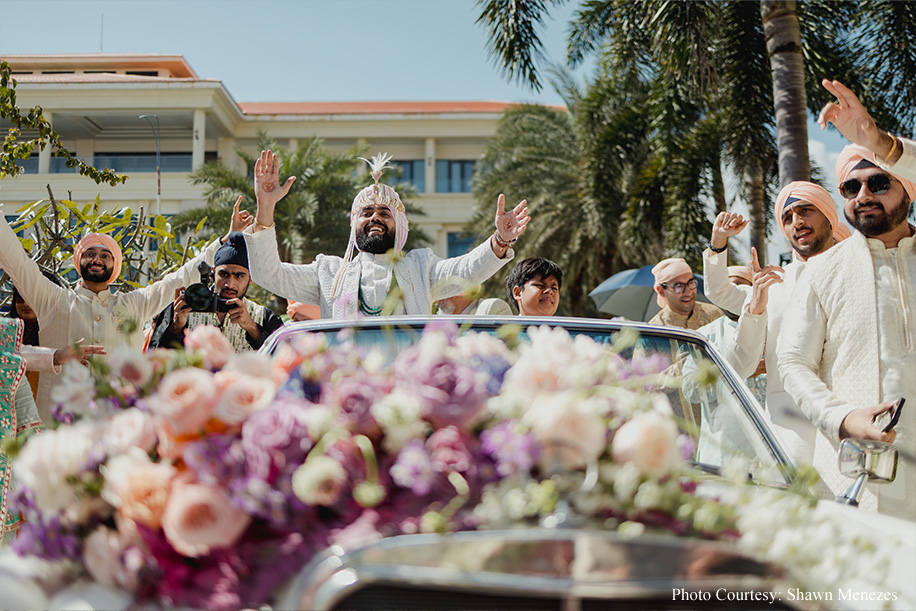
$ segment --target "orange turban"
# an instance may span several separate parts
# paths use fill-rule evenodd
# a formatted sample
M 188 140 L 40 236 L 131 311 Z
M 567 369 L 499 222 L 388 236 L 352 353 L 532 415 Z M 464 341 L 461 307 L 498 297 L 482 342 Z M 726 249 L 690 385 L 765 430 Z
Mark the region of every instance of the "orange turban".
M 862 146 L 854 144 L 848 144 L 840 153 L 836 163 L 836 174 L 837 184 L 839 185 L 846 181 L 850 173 L 863 159 L 873 164 L 878 167 L 876 156 L 873 152 Z M 903 186 L 908 198 L 908 203 L 911 203 L 916 197 L 916 183 L 900 176 L 888 169 L 884 171 L 896 178 Z
M 651 271 L 655 279 L 654 286 L 659 286 L 686 274 L 692 275 L 692 271 L 690 267 L 683 258 L 668 258 L 658 263 Z M 656 299 L 659 307 L 664 308 L 665 302 L 661 295 L 657 295 Z
M 107 235 L 96 233 L 91 233 L 82 238 L 74 248 L 73 263 L 78 274 L 80 274 L 81 259 L 84 251 L 90 248 L 96 247 L 100 247 L 109 251 L 113 258 L 113 265 L 112 274 L 107 283 L 113 283 L 120 276 L 123 258 L 121 249 L 115 241 Z
M 316 320 L 321 318 L 320 306 L 316 305 L 289 300 L 288 302 L 287 313 L 291 320 L 294 320 L 296 314 L 303 316 L 308 320 Z
M 728 266 L 728 277 L 737 277 L 745 280 L 751 284 L 753 284 L 753 274 L 751 268 L 746 266 Z
M 774 213 L 777 224 L 788 241 L 789 236 L 785 227 L 782 222 L 784 208 L 797 200 L 803 201 L 812 205 L 826 217 L 832 228 L 834 241 L 839 242 L 852 235 L 850 230 L 840 221 L 834 200 L 825 189 L 813 183 L 802 181 L 795 181 L 785 186 L 780 192 L 776 200 Z

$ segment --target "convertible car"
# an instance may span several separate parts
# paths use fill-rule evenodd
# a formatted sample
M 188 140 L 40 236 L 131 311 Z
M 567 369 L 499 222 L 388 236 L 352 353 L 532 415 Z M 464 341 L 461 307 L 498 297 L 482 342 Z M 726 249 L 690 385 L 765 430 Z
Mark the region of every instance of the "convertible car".
M 890 517 L 861 512 L 854 506 L 862 488 L 893 478 L 899 456 L 892 446 L 851 441 L 843 446 L 839 460 L 852 485 L 843 499 L 823 499 L 816 510 L 845 524 L 847 536 L 873 537 L 876 543 L 893 540 L 894 561 L 877 580 L 865 574 L 845 592 L 804 592 L 793 587 L 779 566 L 755 561 L 720 543 L 667 535 L 636 536 L 584 526 L 566 506 L 535 528 L 396 536 L 347 550 L 334 546 L 317 556 L 287 588 L 278 605 L 282 608 L 342 609 L 630 609 L 914 608 L 916 604 L 916 525 Z M 269 339 L 261 351 L 270 354 L 306 335 L 320 333 L 332 341 L 375 351 L 389 361 L 417 342 L 427 324 L 450 320 L 464 332 L 484 332 L 524 343 L 531 328 L 561 327 L 573 336 L 583 335 L 608 346 L 627 336 L 621 357 L 657 357 L 667 362 L 665 395 L 692 442 L 688 459 L 701 474 L 710 494 L 723 494 L 737 467 L 762 490 L 796 485 L 797 472 L 765 412 L 736 373 L 702 336 L 692 331 L 634 323 L 574 318 L 478 317 L 377 317 L 352 321 L 315 321 L 289 324 Z

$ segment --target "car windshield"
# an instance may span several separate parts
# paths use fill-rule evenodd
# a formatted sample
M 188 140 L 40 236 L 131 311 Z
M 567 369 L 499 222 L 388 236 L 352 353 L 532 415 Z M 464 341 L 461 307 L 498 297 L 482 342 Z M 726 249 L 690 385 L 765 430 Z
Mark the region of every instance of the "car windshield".
M 574 319 L 550 319 L 550 326 L 561 326 L 574 336 L 585 335 L 599 343 L 611 346 L 623 330 L 638 335 L 638 340 L 618 354 L 625 359 L 635 357 L 654 357 L 665 363 L 665 381 L 655 389 L 666 395 L 684 432 L 688 433 L 693 445 L 685 450 L 697 467 L 715 475 L 726 469 L 732 474 L 746 471 L 748 478 L 770 484 L 787 485 L 788 477 L 785 467 L 789 462 L 779 445 L 762 410 L 744 385 L 705 340 L 693 333 L 643 325 L 597 324 L 588 325 Z M 389 363 L 419 339 L 428 320 L 414 321 L 392 319 L 390 324 L 356 324 L 343 322 L 306 325 L 297 330 L 295 325 L 265 347 L 268 352 L 304 333 L 322 332 L 331 344 L 349 342 L 362 349 L 379 351 Z M 527 339 L 526 326 L 519 326 L 520 319 L 502 319 L 482 320 L 456 320 L 464 333 L 479 332 L 511 337 L 523 342 Z

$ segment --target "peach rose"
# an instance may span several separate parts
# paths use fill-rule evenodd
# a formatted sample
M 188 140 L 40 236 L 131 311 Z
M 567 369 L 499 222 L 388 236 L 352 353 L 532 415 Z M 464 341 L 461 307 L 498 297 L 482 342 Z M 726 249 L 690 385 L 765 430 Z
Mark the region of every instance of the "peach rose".
M 557 460 L 564 469 L 580 469 L 597 460 L 607 448 L 607 427 L 598 409 L 599 403 L 587 400 L 583 401 L 575 392 L 566 392 L 542 395 L 536 399 L 523 419 L 532 426 L 532 432 L 544 448 L 540 462 L 545 469 L 550 469 L 552 464 Z
M 212 549 L 229 547 L 235 544 L 251 522 L 251 517 L 233 505 L 231 499 L 225 490 L 196 483 L 176 483 L 173 487 L 162 518 L 162 529 L 167 539 L 176 551 L 185 556 L 197 557 L 209 554 Z
M 230 426 L 239 425 L 245 422 L 250 415 L 264 408 L 272 402 L 276 392 L 276 386 L 272 380 L 264 378 L 225 370 L 216 374 L 216 380 L 221 389 L 221 393 L 214 412 L 215 417 L 225 424 Z
M 148 452 L 156 446 L 157 438 L 153 423 L 152 416 L 148 413 L 135 408 L 129 408 L 116 414 L 108 421 L 106 430 L 103 437 L 103 442 L 109 454 L 117 454 L 125 452 L 131 447 L 138 447 Z
M 108 361 L 113 373 L 117 375 L 135 387 L 141 387 L 149 381 L 153 374 L 153 363 L 141 352 L 125 344 L 114 349 L 109 357 Z
M 169 498 L 172 481 L 176 473 L 176 469 L 169 465 L 158 463 L 150 463 L 138 467 L 128 474 L 118 490 L 120 501 L 120 512 L 122 516 L 139 524 L 145 525 L 154 530 L 160 528 L 163 513 Z
M 653 411 L 640 414 L 622 425 L 615 434 L 612 443 L 612 452 L 614 460 L 620 463 L 629 463 L 635 466 L 642 475 L 655 478 L 670 472 L 680 461 L 677 439 L 678 435 L 677 427 L 673 420 Z
M 158 428 L 172 436 L 194 435 L 202 431 L 208 420 L 212 417 L 217 398 L 217 386 L 211 373 L 197 368 L 177 369 L 165 376 L 161 381 L 156 395 L 150 398 L 148 403 Z
M 196 327 L 186 334 L 184 345 L 186 349 L 201 352 L 204 359 L 204 365 L 211 370 L 221 369 L 235 353 L 231 344 L 219 328 L 209 325 L 202 325 Z

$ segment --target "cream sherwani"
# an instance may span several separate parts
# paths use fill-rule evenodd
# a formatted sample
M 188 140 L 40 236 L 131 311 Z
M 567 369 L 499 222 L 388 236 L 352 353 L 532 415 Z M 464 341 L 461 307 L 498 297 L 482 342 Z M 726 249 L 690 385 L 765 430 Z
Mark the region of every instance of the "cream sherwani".
M 277 295 L 298 301 L 320 304 L 322 318 L 355 318 L 359 310 L 359 292 L 369 308 L 382 307 L 394 280 L 404 296 L 392 314 L 430 315 L 433 301 L 461 294 L 469 283 L 478 284 L 489 278 L 515 255 L 510 248 L 502 260 L 493 253 L 488 240 L 465 255 L 447 259 L 436 257 L 429 248 L 410 251 L 396 261 L 386 254 L 379 255 L 361 252 L 345 268 L 335 300 L 332 295 L 335 278 L 344 262 L 342 257 L 318 255 L 314 262 L 303 265 L 280 262 L 274 228 L 255 233 L 249 228 L 244 231 L 249 257 L 249 264 L 252 281 Z
M 198 264 L 205 260 L 212 265 L 214 255 L 220 244 L 217 239 L 198 256 L 181 268 L 149 286 L 125 293 L 104 292 L 97 294 L 80 286 L 71 289 L 59 287 L 47 280 L 19 244 L 18 239 L 2 215 L 0 215 L 0 268 L 7 272 L 25 300 L 36 313 L 40 326 L 39 337 L 40 345 L 52 348 L 60 348 L 83 339 L 85 344 L 103 345 L 109 353 L 114 347 L 126 343 L 141 349 L 144 344 L 140 327 L 174 301 L 175 289 L 199 281 Z M 50 422 L 51 390 L 59 381 L 59 376 L 51 371 L 41 375 L 36 400 L 40 416 L 45 423 Z M 129 336 L 122 328 L 130 319 L 138 324 L 138 330 Z
M 766 407 L 772 422 L 786 449 L 796 463 L 812 463 L 816 430 L 785 389 L 777 365 L 777 341 L 787 308 L 791 303 L 792 292 L 805 263 L 801 261 L 794 261 L 784 267 L 783 282 L 769 287 L 768 294 L 766 329 L 764 334 L 750 336 L 746 341 L 759 342 L 757 346 L 748 346 L 747 350 L 757 353 L 763 352 L 767 371 L 766 390 Z M 727 253 L 714 253 L 708 248 L 704 253 L 705 294 L 711 301 L 729 312 L 741 312 L 752 293 L 752 287 L 735 285 L 728 280 Z
M 832 492 L 841 493 L 852 481 L 838 473 L 836 454 L 841 422 L 852 411 L 905 397 L 909 407 L 916 403 L 916 228 L 911 227 L 911 236 L 900 241 L 895 248 L 887 249 L 880 240 L 866 238 L 858 232 L 826 253 L 809 261 L 806 272 L 797 284 L 795 298 L 800 306 L 789 314 L 779 340 L 779 367 L 788 391 L 819 430 L 815 453 L 815 465 Z M 916 477 L 907 461 L 901 461 L 897 481 L 890 485 L 869 487 L 878 497 L 880 511 L 912 519 L 916 500 Z M 916 411 L 905 409 L 898 424 L 896 445 L 912 455 L 915 449 Z M 874 505 L 875 498 L 863 496 L 863 506 Z

